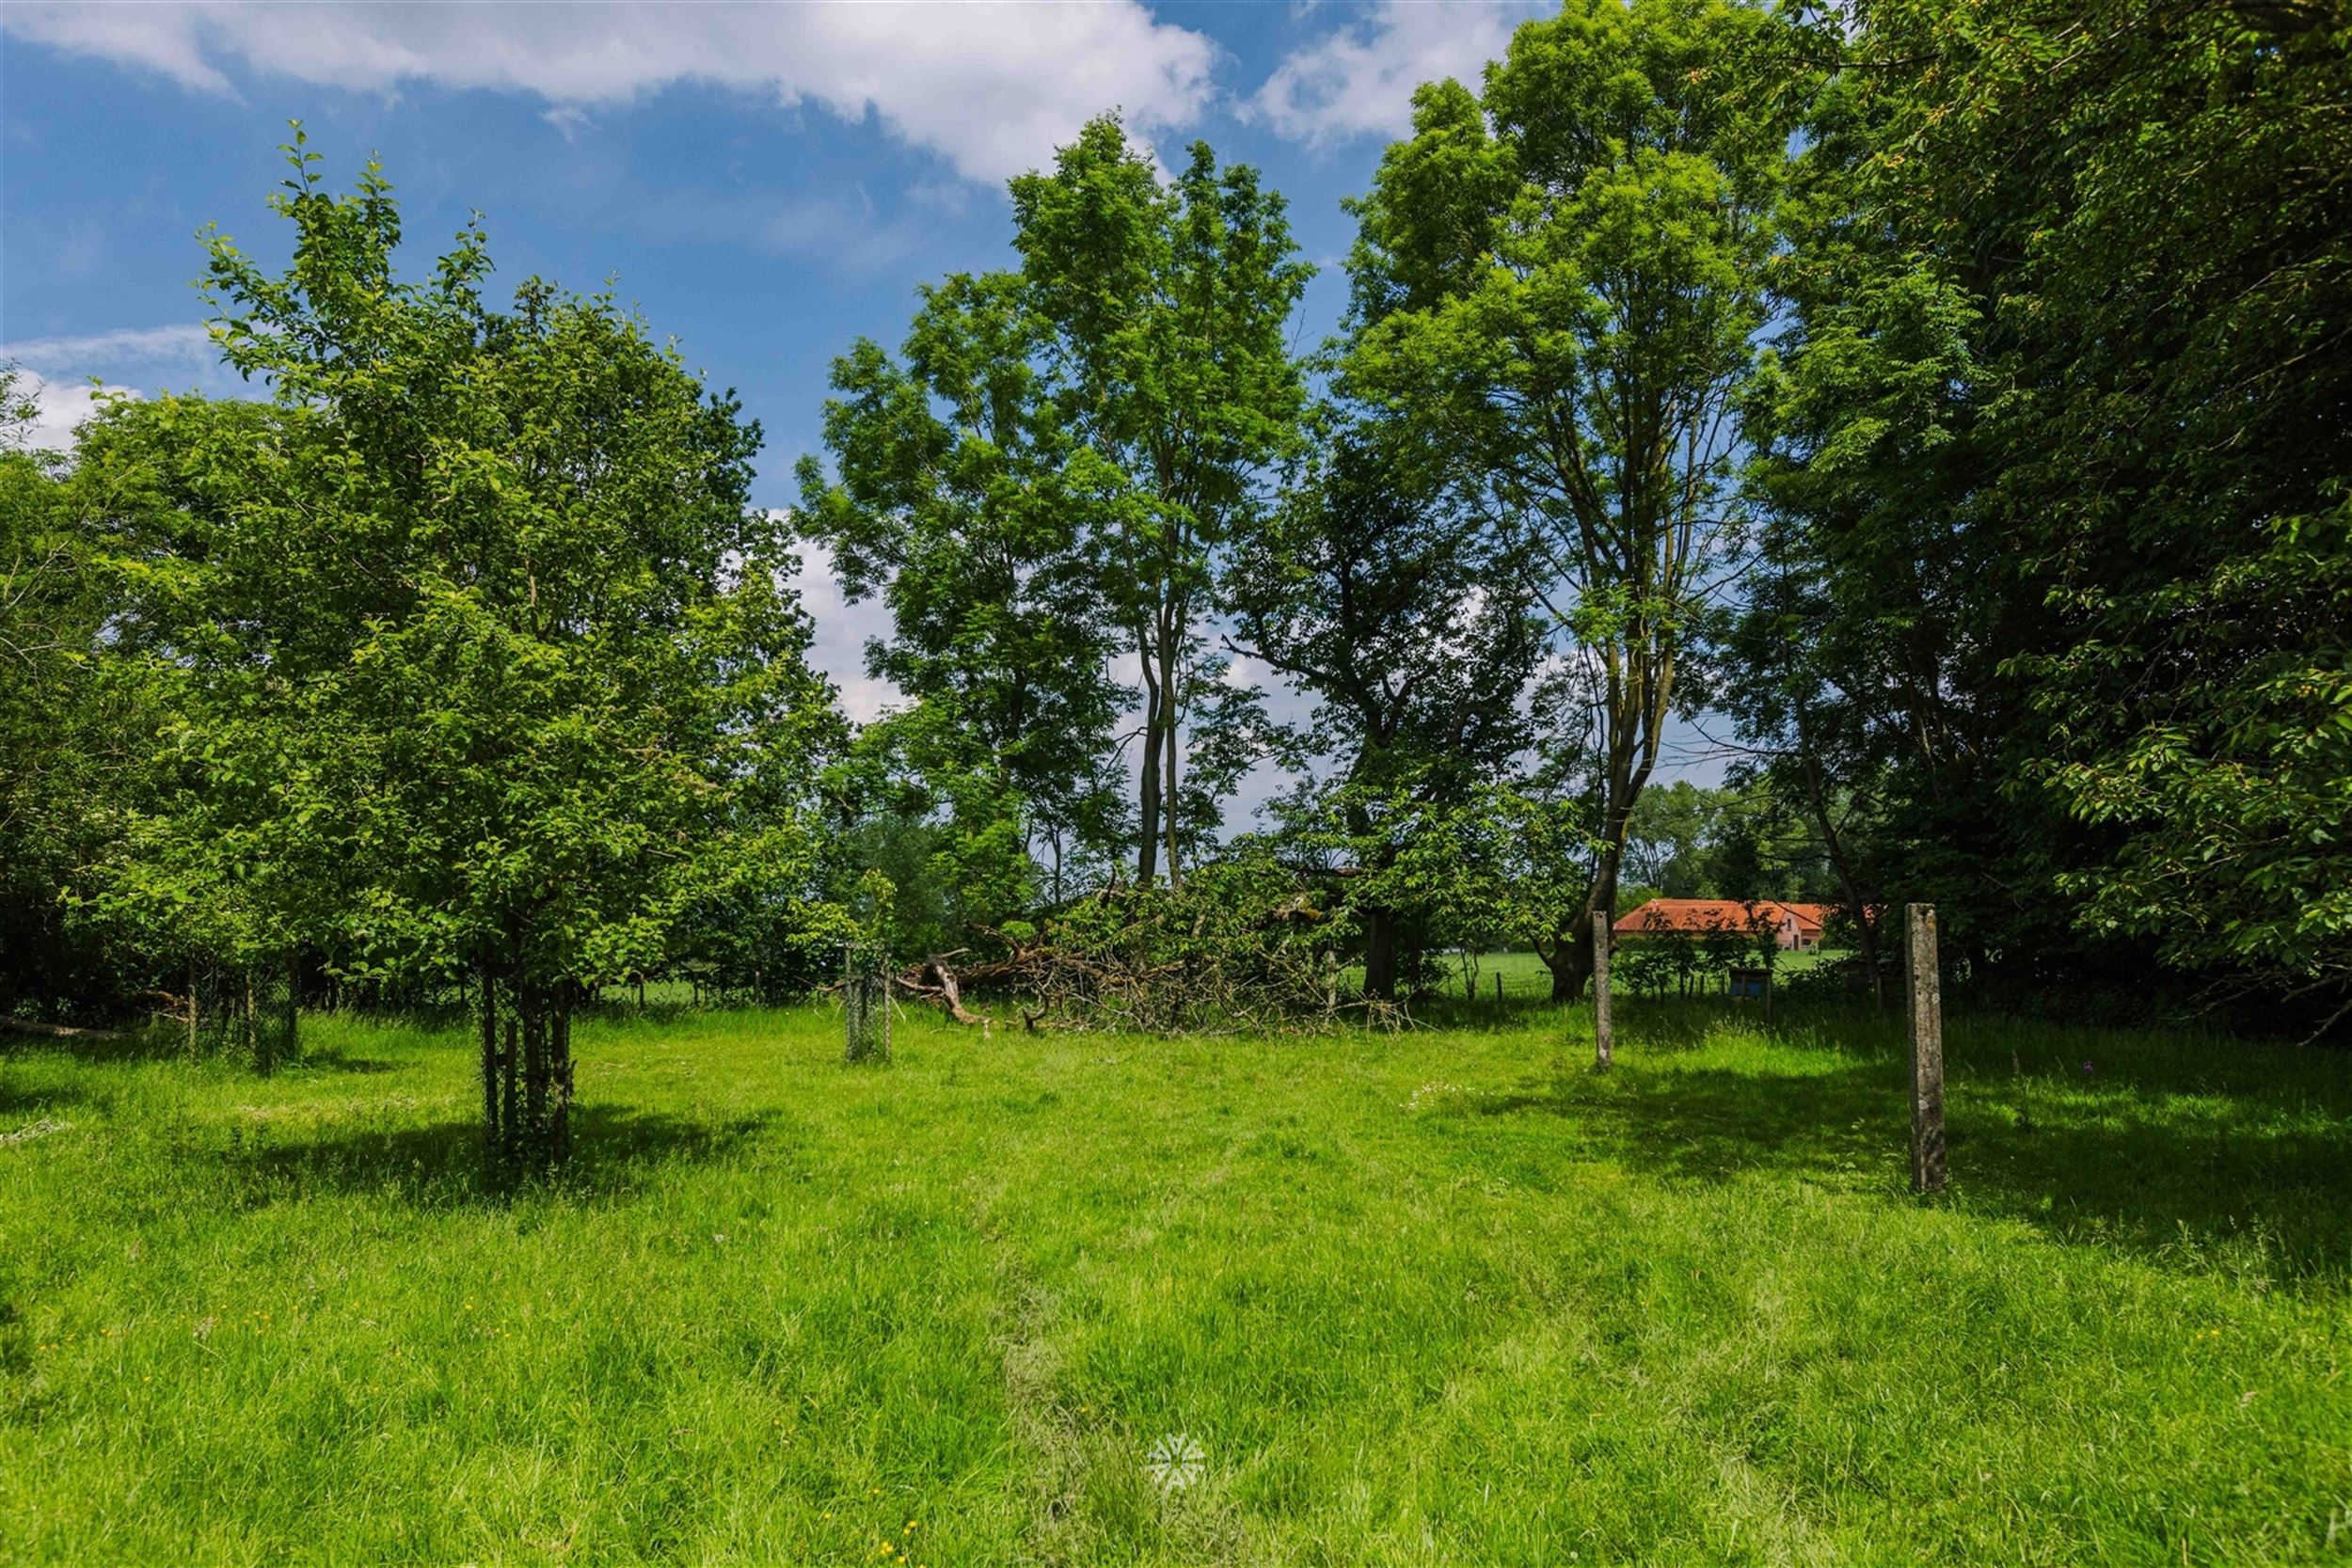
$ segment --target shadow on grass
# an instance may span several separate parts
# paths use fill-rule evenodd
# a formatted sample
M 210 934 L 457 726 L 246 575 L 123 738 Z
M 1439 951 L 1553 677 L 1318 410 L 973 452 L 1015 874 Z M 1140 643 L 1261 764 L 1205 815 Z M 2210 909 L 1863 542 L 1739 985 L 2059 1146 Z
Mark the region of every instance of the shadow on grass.
M 1967 1061 L 1947 1085 L 1947 1137 L 1956 1200 L 1966 1211 L 2022 1221 L 2067 1243 L 2110 1245 L 2179 1268 L 2230 1267 L 2288 1285 L 2352 1287 L 2352 1104 L 2343 1091 L 2343 1064 L 2321 1058 L 2284 1074 L 2215 1073 L 2190 1052 L 2154 1049 L 2109 1079 L 2072 1080 L 2056 1070 L 2014 1072 L 2004 1051 L 1997 1065 Z M 1885 1193 L 1899 1202 L 1909 1135 L 1908 1061 L 1894 1050 L 1859 1037 L 1785 1073 L 1639 1061 L 1642 1040 L 1606 1081 L 1581 1071 L 1484 1101 L 1485 1115 L 1561 1115 L 1627 1168 L 1677 1180 L 1715 1181 L 1741 1171 L 1763 1171 Z
M 437 1208 L 498 1206 L 511 1200 L 517 1189 L 499 1180 L 485 1164 L 481 1123 L 465 1120 L 384 1130 L 355 1127 L 294 1140 L 232 1129 L 227 1152 L 231 1181 L 247 1203 L 256 1205 L 331 1195 L 365 1195 Z M 599 1200 L 629 1196 L 665 1166 L 723 1157 L 757 1135 L 773 1118 L 767 1110 L 711 1121 L 611 1105 L 575 1104 L 572 1111 L 573 1157 L 559 1172 L 527 1181 L 524 1188 Z
M 0 1034 L 0 1055 L 56 1055 L 87 1065 L 122 1064 L 189 1058 L 186 1037 L 182 1026 L 162 1022 L 137 1023 L 117 1028 L 97 1028 L 69 1036 L 25 1037 Z
M 287 1069 L 342 1074 L 373 1075 L 399 1071 L 405 1064 L 390 1059 L 355 1054 L 342 1048 L 305 1049 L 293 1062 L 286 1064 Z
M 1451 1033 L 1514 1033 L 1551 1030 L 1589 1050 L 1593 1037 L 1593 1010 L 1590 996 L 1562 1006 L 1542 998 L 1513 995 L 1501 1003 L 1486 997 L 1472 1002 L 1454 994 L 1416 999 L 1408 1008 L 1413 1024 L 1420 1028 Z M 1613 1021 L 1619 1037 L 1637 1037 L 1653 1048 L 1695 1047 L 1728 1019 L 1743 1022 L 1753 1016 L 1748 1010 L 1731 1011 L 1732 1005 L 1723 999 L 1618 997 L 1613 1006 Z
M 32 1084 L 24 1082 L 21 1073 L 9 1070 L 6 1064 L 0 1064 L 0 1136 L 13 1130 L 15 1123 L 57 1109 L 89 1103 L 92 1097 L 79 1085 L 56 1083 Z

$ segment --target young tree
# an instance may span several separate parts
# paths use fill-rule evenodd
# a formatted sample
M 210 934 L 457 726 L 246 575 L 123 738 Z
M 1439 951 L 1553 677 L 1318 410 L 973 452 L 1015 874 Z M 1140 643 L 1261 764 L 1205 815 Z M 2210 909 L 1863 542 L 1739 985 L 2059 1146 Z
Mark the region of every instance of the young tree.
M 1359 215 L 1347 388 L 1422 428 L 1432 448 L 1448 453 L 1457 492 L 1490 520 L 1554 625 L 1591 717 L 1581 787 L 1597 848 L 1581 896 L 1539 947 L 1563 1000 L 1579 992 L 1590 973 L 1590 911 L 1613 907 L 1629 818 L 1651 773 L 1733 542 L 1721 500 L 1735 446 L 1734 402 L 1751 369 L 1788 126 L 1746 72 L 1766 18 L 1758 9 L 1710 0 L 1572 0 L 1560 17 L 1523 25 L 1478 94 L 1449 81 L 1418 90 L 1413 136 L 1389 150 Z
M 389 186 L 372 164 L 350 197 L 326 192 L 297 135 L 292 179 L 273 205 L 294 227 L 293 263 L 268 274 L 223 236 L 212 240 L 208 287 L 228 361 L 273 392 L 267 438 L 241 440 L 214 420 L 208 448 L 186 463 L 203 504 L 169 510 L 168 527 L 126 525 L 119 564 L 133 586 L 124 632 L 183 674 L 190 741 L 189 793 L 214 813 L 181 817 L 181 832 L 210 832 L 229 801 L 257 847 L 244 858 L 283 884 L 317 871 L 338 894 L 303 933 L 352 975 L 479 974 L 485 1124 L 492 1155 L 509 1172 L 560 1161 L 570 1144 L 569 1009 L 581 985 L 657 964 L 697 908 L 755 889 L 806 896 L 817 868 L 802 812 L 809 774 L 836 730 L 828 688 L 804 666 L 807 623 L 781 585 L 791 565 L 776 523 L 746 504 L 755 432 L 612 304 L 526 280 L 508 312 L 485 304 L 489 251 L 475 225 L 421 281 L 396 275 L 401 224 Z
M 1164 852 L 1171 883 L 1180 879 L 1183 735 L 1189 706 L 1204 695 L 1202 619 L 1212 605 L 1216 554 L 1258 503 L 1265 467 L 1296 448 L 1306 392 L 1288 339 L 1290 319 L 1313 269 L 1295 255 L 1283 203 L 1247 165 L 1219 169 L 1207 144 L 1195 144 L 1184 171 L 1165 182 L 1114 116 L 1092 120 L 1048 171 L 1018 177 L 1010 185 L 1026 300 L 1046 332 L 1044 356 L 1057 379 L 1056 415 L 1076 442 L 1066 482 L 1091 508 L 1098 579 L 1141 672 L 1143 717 L 1136 860 L 1138 881 L 1152 882 Z

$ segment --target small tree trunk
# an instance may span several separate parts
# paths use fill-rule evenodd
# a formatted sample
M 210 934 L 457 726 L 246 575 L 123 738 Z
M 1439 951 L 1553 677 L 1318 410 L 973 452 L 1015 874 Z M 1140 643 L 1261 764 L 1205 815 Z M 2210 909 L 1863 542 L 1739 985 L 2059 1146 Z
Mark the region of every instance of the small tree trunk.
M 501 1132 L 501 1160 L 502 1169 L 511 1175 L 518 1164 L 523 1147 L 519 1085 L 520 1017 L 509 1017 L 504 1023 L 504 1045 L 500 1063 L 501 1101 L 500 1124 Z M 518 1006 L 516 988 L 509 981 L 510 1004 Z
M 199 1033 L 199 971 L 192 962 L 188 977 L 186 1042 L 187 1052 L 192 1059 L 198 1054 Z
M 548 1154 L 550 1072 L 548 1034 L 549 1006 L 548 995 L 541 988 L 526 984 L 516 989 L 521 1001 L 524 1073 L 523 1149 L 526 1161 L 534 1167 L 545 1164 Z
M 300 955 L 298 950 L 289 949 L 286 961 L 286 982 L 287 991 L 285 1007 L 283 1051 L 290 1058 L 299 1056 L 299 1006 L 301 977 Z
M 573 1062 L 569 1037 L 570 1005 L 567 992 L 561 992 L 549 1021 L 549 1074 L 551 1105 L 548 1156 L 550 1164 L 560 1164 L 568 1159 L 571 1148 L 569 1111 L 574 1090 Z

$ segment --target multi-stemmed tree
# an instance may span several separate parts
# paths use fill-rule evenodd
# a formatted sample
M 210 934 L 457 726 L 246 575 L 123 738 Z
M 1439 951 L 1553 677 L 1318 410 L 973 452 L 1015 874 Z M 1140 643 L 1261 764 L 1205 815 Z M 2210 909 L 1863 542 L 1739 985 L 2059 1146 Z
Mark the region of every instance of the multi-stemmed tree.
M 168 485 L 146 484 L 140 440 L 99 438 L 88 461 L 120 467 L 124 500 L 112 548 L 126 592 L 121 633 L 174 688 L 183 767 L 153 833 L 186 852 L 157 852 L 129 868 L 132 896 L 155 866 L 209 869 L 214 898 L 246 889 L 279 938 L 316 945 L 347 975 L 478 974 L 485 1117 L 492 1154 L 508 1171 L 551 1164 L 567 1150 L 573 1082 L 567 1019 L 580 986 L 659 962 L 698 908 L 811 893 L 813 846 L 798 814 L 811 768 L 835 727 L 827 687 L 803 662 L 808 626 L 782 583 L 791 564 L 778 526 L 746 501 L 756 433 L 606 297 L 582 298 L 530 279 L 504 311 L 487 305 L 488 245 L 472 226 L 422 281 L 398 277 L 399 214 L 389 185 L 372 165 L 352 196 L 329 194 L 297 139 L 292 179 L 275 205 L 294 227 L 293 262 L 282 276 L 266 272 L 222 236 L 212 240 L 208 287 L 228 362 L 272 392 L 267 419 L 200 417 L 200 406 L 124 412 L 127 429 L 176 419 Z M 151 889 L 159 897 L 207 896 L 184 879 Z M 199 839 L 241 844 L 233 859 L 199 854 Z
M 1311 269 L 1295 256 L 1282 203 L 1246 166 L 1220 169 L 1205 144 L 1168 180 L 1107 115 L 1089 124 L 1053 167 L 1011 182 L 1019 272 L 953 279 L 926 293 L 900 365 L 866 341 L 836 363 L 825 434 L 838 477 L 829 484 L 813 462 L 803 466 L 803 526 L 833 546 L 850 594 L 881 592 L 893 612 L 895 637 L 869 651 L 873 668 L 970 728 L 977 751 L 996 757 L 1037 838 L 1099 832 L 1116 819 L 1101 808 L 1116 690 L 1104 677 L 1106 655 L 1134 657 L 1141 682 L 1141 749 L 1133 834 L 1138 881 L 1179 878 L 1178 854 L 1205 801 L 1184 784 L 1186 716 L 1219 694 L 1207 630 L 1220 552 L 1263 499 L 1269 466 L 1295 450 L 1306 398 L 1287 327 Z
M 1735 400 L 1752 367 L 1788 130 L 1773 103 L 1752 91 L 1740 70 L 1767 22 L 1761 11 L 1711 0 L 1573 0 L 1560 17 L 1522 26 L 1478 92 L 1447 81 L 1417 92 L 1413 135 L 1390 149 L 1359 214 L 1347 388 L 1420 429 L 1431 449 L 1446 453 L 1462 504 L 1484 515 L 1550 619 L 1575 703 L 1587 710 L 1572 768 L 1595 848 L 1583 891 L 1539 945 L 1563 998 L 1580 990 L 1590 971 L 1589 914 L 1613 907 L 1629 816 L 1653 770 L 1733 545 L 1723 495 L 1736 449 Z

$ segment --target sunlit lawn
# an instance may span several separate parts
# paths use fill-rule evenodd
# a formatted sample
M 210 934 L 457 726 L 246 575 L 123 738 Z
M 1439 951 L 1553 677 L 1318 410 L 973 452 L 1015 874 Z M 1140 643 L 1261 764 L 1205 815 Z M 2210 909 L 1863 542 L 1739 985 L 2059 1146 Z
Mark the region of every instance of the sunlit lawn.
M 1953 1021 L 1953 1198 L 1923 1208 L 1902 1190 L 1905 1091 L 1890 1025 L 1788 1018 L 1769 1041 L 1708 1006 L 1626 1009 L 1615 1074 L 1587 1070 L 1589 1023 L 1530 1008 L 1502 1023 L 1286 1041 L 989 1035 L 906 1019 L 891 1068 L 847 1069 L 825 1009 L 596 1021 L 580 1029 L 582 1159 L 562 1186 L 502 1202 L 475 1182 L 471 1067 L 462 1035 L 310 1019 L 307 1063 L 262 1083 L 228 1066 L 16 1051 L 0 1080 L 0 1559 L 83 1563 L 411 1560 L 925 1563 L 2305 1562 L 2352 1553 L 2352 1076 L 2342 1054 L 2219 1040 Z M 1180 1435 L 1200 1467 L 1164 1487 L 1147 1456 Z

